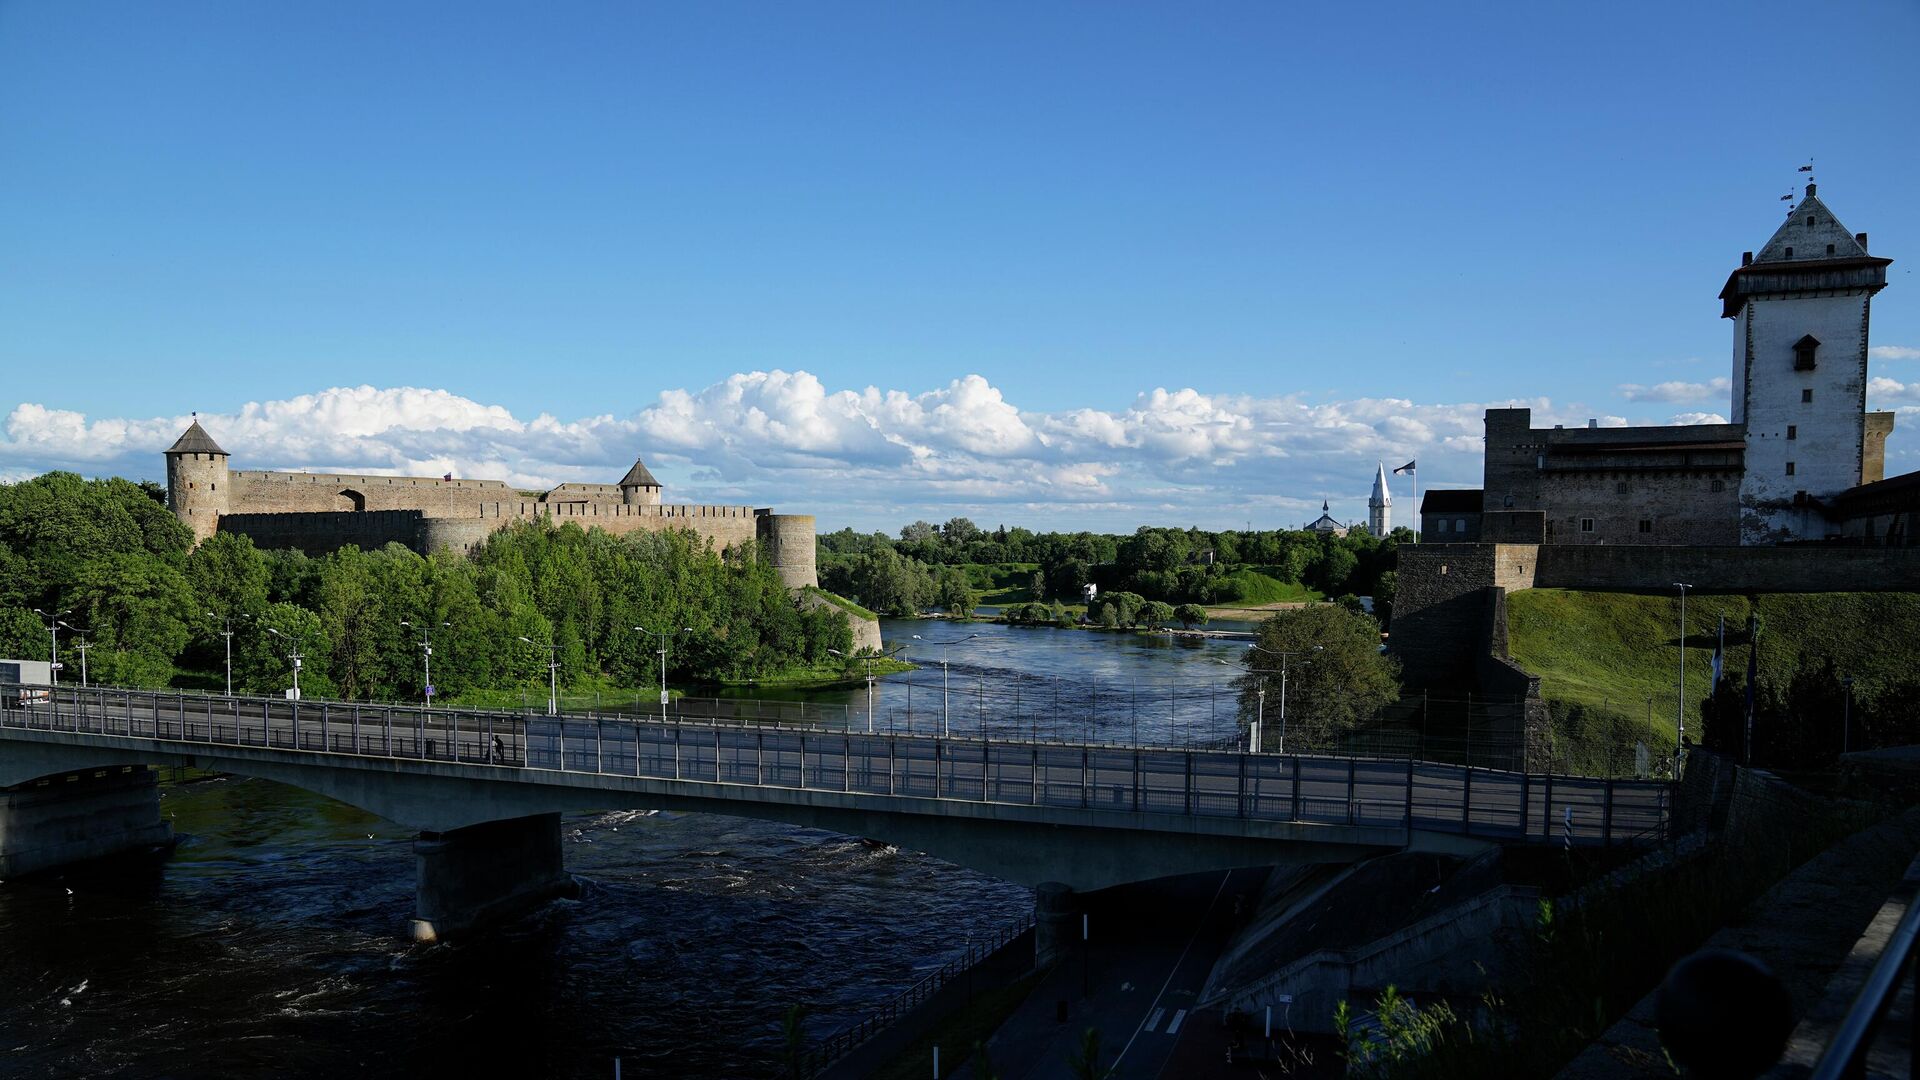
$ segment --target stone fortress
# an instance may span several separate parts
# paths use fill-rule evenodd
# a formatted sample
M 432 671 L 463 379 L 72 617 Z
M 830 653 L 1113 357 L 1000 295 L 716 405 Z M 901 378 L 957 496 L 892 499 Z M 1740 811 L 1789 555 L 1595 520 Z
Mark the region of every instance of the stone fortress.
M 493 532 L 520 521 L 572 522 L 616 534 L 681 528 L 711 541 L 718 550 L 752 541 L 790 589 L 817 586 L 814 518 L 743 506 L 663 504 L 661 485 L 638 459 L 618 484 L 563 484 L 543 493 L 525 493 L 497 480 L 232 470 L 227 455 L 196 419 L 166 452 L 168 508 L 202 540 L 218 532 L 242 533 L 267 548 L 294 547 L 316 554 L 351 544 L 370 549 L 396 541 L 424 554 L 444 549 L 467 553 Z
M 1885 443 L 1895 415 L 1866 410 L 1871 299 L 1885 286 L 1889 259 L 1868 254 L 1867 233 L 1848 233 L 1810 183 L 1759 253 L 1747 252 L 1720 292 L 1721 315 L 1733 321 L 1730 423 L 1685 426 L 1534 428 L 1527 409 L 1487 409 L 1483 488 L 1429 491 L 1421 506 L 1421 544 L 1401 547 L 1391 642 L 1409 686 L 1470 686 L 1484 694 L 1537 703 L 1539 681 L 1508 659 L 1505 595 L 1515 590 L 1546 588 L 1676 593 L 1678 582 L 1701 592 L 1920 591 L 1920 472 L 1885 478 Z
M 1884 479 L 1884 451 L 1896 414 L 1866 411 L 1871 298 L 1885 286 L 1889 259 L 1868 254 L 1866 233 L 1849 233 L 1808 182 L 1804 196 L 1757 254 L 1747 251 L 1719 294 L 1723 317 L 1733 320 L 1730 423 L 1685 426 L 1533 428 L 1529 409 L 1488 409 L 1483 489 L 1430 492 L 1421 509 L 1423 540 L 1571 545 L 1765 545 L 1832 540 L 1895 546 L 1915 544 L 1920 474 Z

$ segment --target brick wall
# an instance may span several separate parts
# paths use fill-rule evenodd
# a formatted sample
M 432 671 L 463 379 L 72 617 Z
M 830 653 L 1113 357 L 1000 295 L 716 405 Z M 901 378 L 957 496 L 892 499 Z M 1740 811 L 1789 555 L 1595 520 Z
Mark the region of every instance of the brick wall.
M 1821 545 L 1762 547 L 1627 547 L 1547 545 L 1537 549 L 1537 570 L 1534 583 L 1537 587 L 1665 591 L 1681 580 L 1703 591 L 1770 592 L 1920 591 L 1920 549 L 1849 547 Z M 1400 588 L 1406 588 L 1406 573 L 1400 574 Z
M 418 549 L 424 516 L 419 510 L 385 510 L 360 513 L 239 513 L 224 515 L 219 522 L 219 531 L 246 534 L 257 547 L 264 549 L 299 549 L 311 554 L 323 554 L 351 544 L 365 550 L 375 550 L 393 541 Z

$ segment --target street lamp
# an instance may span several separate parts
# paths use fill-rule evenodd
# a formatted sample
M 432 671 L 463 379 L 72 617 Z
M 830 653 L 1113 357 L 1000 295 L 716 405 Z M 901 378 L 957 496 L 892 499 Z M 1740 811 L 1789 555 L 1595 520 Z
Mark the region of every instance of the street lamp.
M 299 685 L 299 676 L 304 656 L 298 651 L 297 642 L 293 638 L 269 626 L 266 631 L 288 642 L 288 655 L 293 679 L 292 699 L 296 701 L 301 700 Z
M 961 638 L 944 641 L 930 641 L 916 634 L 911 639 L 923 641 L 930 645 L 940 645 L 943 650 L 941 661 L 942 669 L 942 729 L 943 737 L 950 737 L 950 727 L 948 719 L 948 671 L 947 646 L 971 640 L 981 635 L 971 634 Z
M 82 665 L 82 686 L 84 690 L 88 685 L 87 662 L 86 652 L 92 647 L 86 636 L 93 631 L 73 627 L 63 622 L 60 625 L 79 638 L 78 644 L 74 647 L 80 652 Z
M 57 687 L 60 667 L 57 652 L 57 633 L 61 618 L 71 613 L 71 609 L 51 613 L 34 607 L 33 612 L 48 620 L 51 641 L 52 645 L 50 661 L 50 682 Z
M 423 625 L 417 627 L 409 621 L 401 620 L 400 625 L 413 629 L 419 629 L 422 635 L 419 645 L 423 648 L 424 680 L 424 697 L 427 705 L 430 709 L 435 692 L 431 677 L 431 663 L 432 649 L 430 641 L 430 626 Z M 443 621 L 440 625 L 445 628 L 450 628 L 451 624 Z
M 1853 676 L 1849 675 L 1842 678 L 1842 682 L 1845 695 L 1843 707 L 1843 754 L 1850 751 L 1850 718 L 1851 692 L 1854 681 Z
M 1291 657 L 1297 655 L 1307 655 L 1323 651 L 1325 646 L 1315 645 L 1307 649 L 1293 650 L 1274 650 L 1261 647 L 1256 644 L 1249 644 L 1248 649 L 1268 655 L 1279 656 L 1282 661 L 1281 672 L 1282 676 L 1280 700 L 1278 752 L 1284 754 L 1284 746 L 1286 715 L 1286 700 L 1289 662 Z M 1311 662 L 1303 660 L 1303 664 Z
M 209 610 L 208 617 L 219 619 L 223 628 L 221 634 L 225 640 L 226 696 L 233 697 L 232 662 L 232 643 L 233 631 L 231 617 L 219 616 Z
M 559 666 L 557 659 L 558 644 L 545 644 L 536 642 L 525 636 L 519 636 L 519 641 L 547 649 L 550 657 L 548 666 L 550 671 L 550 693 L 548 715 L 558 715 L 557 700 L 557 673 Z
M 690 634 L 694 632 L 692 627 L 684 627 L 677 631 L 652 631 L 642 626 L 633 626 L 632 630 L 654 637 L 660 638 L 661 646 L 656 652 L 659 657 L 661 719 L 664 724 L 667 719 L 667 709 L 669 702 L 669 693 L 667 688 L 668 642 L 677 634 Z
M 839 650 L 830 648 L 827 651 L 844 659 L 864 659 L 866 663 L 866 713 L 868 734 L 874 734 L 873 709 L 873 696 L 875 680 L 872 669 L 873 662 L 877 659 L 888 658 L 896 655 L 907 647 L 903 645 L 887 652 L 850 658 Z
M 1686 618 L 1686 600 L 1687 590 L 1694 587 L 1686 583 L 1674 582 L 1673 584 L 1679 591 L 1679 672 L 1676 727 L 1676 749 L 1680 746 L 1684 736 L 1685 688 L 1686 662 L 1685 664 L 1687 627 Z

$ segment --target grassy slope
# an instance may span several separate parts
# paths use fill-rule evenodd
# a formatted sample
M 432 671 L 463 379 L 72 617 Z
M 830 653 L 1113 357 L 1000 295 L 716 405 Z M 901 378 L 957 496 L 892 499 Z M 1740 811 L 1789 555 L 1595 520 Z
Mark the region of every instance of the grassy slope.
M 1646 715 L 1650 697 L 1657 726 L 1672 738 L 1679 663 L 1678 606 L 1675 595 L 1535 589 L 1513 593 L 1508 596 L 1510 651 L 1515 661 L 1542 678 L 1542 693 L 1546 698 L 1610 707 L 1636 719 Z M 1697 731 L 1700 699 L 1707 693 L 1719 615 L 1725 614 L 1728 628 L 1727 666 L 1744 674 L 1748 656 L 1744 629 L 1749 612 L 1758 612 L 1762 624 L 1759 663 L 1763 676 L 1786 677 L 1802 656 L 1834 659 L 1840 670 L 1867 684 L 1903 674 L 1911 662 L 1911 643 L 1920 633 L 1920 593 L 1830 593 L 1824 594 L 1690 595 L 1688 600 L 1687 713 L 1689 726 Z
M 845 598 L 816 586 L 807 586 L 803 589 L 807 594 L 816 596 L 852 615 L 865 620 L 874 620 L 879 617 L 873 612 Z
M 1238 600 L 1224 602 L 1219 606 L 1250 606 L 1273 603 L 1313 602 L 1325 599 L 1322 594 L 1302 584 L 1282 580 L 1271 573 L 1269 567 L 1247 566 L 1234 571 L 1226 576 L 1242 586 L 1242 595 Z

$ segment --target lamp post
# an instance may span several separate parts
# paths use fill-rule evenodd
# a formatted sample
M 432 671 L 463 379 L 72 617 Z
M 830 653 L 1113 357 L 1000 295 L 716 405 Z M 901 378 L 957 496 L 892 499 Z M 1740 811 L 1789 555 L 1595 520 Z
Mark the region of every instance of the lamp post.
M 1843 754 L 1850 752 L 1850 719 L 1851 691 L 1854 681 L 1853 676 L 1849 675 L 1842 678 L 1842 682 L 1845 696 L 1843 706 Z
M 1249 753 L 1261 753 L 1261 726 L 1263 721 L 1265 689 L 1262 687 L 1257 690 L 1256 703 L 1256 719 L 1250 732 L 1249 741 Z
M 232 658 L 232 643 L 233 631 L 231 617 L 218 616 L 211 612 L 206 612 L 209 618 L 219 619 L 222 626 L 220 633 L 225 641 L 226 696 L 233 697 Z
M 558 644 L 542 644 L 522 635 L 517 639 L 525 643 L 547 649 L 549 653 L 550 691 L 548 715 L 558 715 L 557 700 L 557 673 L 559 665 L 557 659 Z
M 1693 587 L 1689 584 L 1677 582 L 1672 584 L 1679 590 L 1679 669 L 1676 722 L 1676 747 L 1680 746 L 1684 733 L 1684 717 L 1686 697 L 1685 691 L 1687 626 L 1686 619 L 1686 600 L 1687 590 Z
M 942 669 L 942 729 L 943 737 L 950 737 L 950 726 L 948 718 L 948 670 L 947 647 L 977 638 L 979 634 L 971 634 L 961 638 L 944 641 L 929 641 L 916 634 L 912 636 L 913 640 L 925 641 L 930 645 L 940 645 L 943 650 L 941 661 Z
M 660 648 L 656 651 L 659 658 L 661 719 L 663 723 L 667 721 L 667 708 L 669 701 L 669 695 L 667 687 L 668 643 L 676 634 L 690 634 L 694 632 L 691 627 L 684 627 L 677 631 L 651 631 L 641 626 L 633 626 L 633 630 L 661 640 Z
M 1279 737 L 1277 745 L 1277 752 L 1284 754 L 1287 691 L 1289 662 L 1291 657 L 1297 655 L 1310 655 L 1324 650 L 1324 646 L 1314 645 L 1307 649 L 1289 650 L 1274 650 L 1261 647 L 1256 644 L 1249 644 L 1248 648 L 1254 651 L 1281 658 L 1282 664 L 1280 671 L 1282 677 L 1279 710 Z
M 401 626 L 420 630 L 422 637 L 418 643 L 423 650 L 424 680 L 423 694 L 427 706 L 431 708 L 432 700 L 436 692 L 431 679 L 431 665 L 432 647 L 430 641 L 430 625 L 417 625 L 402 619 Z M 440 625 L 444 628 L 451 628 L 450 622 L 443 621 Z
M 873 698 L 875 682 L 872 666 L 875 660 L 895 656 L 907 647 L 900 646 L 892 650 L 877 654 L 870 653 L 861 657 L 848 657 L 838 649 L 828 648 L 828 652 L 846 659 L 864 659 L 866 666 L 866 714 L 868 734 L 874 734 L 873 709 Z
M 304 657 L 298 650 L 297 643 L 293 638 L 269 626 L 266 631 L 288 642 L 289 651 L 287 655 L 290 663 L 293 684 L 292 693 L 292 699 L 296 701 L 301 700 L 299 685 L 299 677 Z
M 61 624 L 60 619 L 71 613 L 70 609 L 51 613 L 35 607 L 33 612 L 48 620 L 51 643 L 50 676 L 51 684 L 57 686 L 60 667 L 57 651 L 58 628 Z
M 60 624 L 67 629 L 80 640 L 74 647 L 80 653 L 82 665 L 82 689 L 88 688 L 88 680 L 87 651 L 92 647 L 86 636 L 93 631 L 76 628 L 64 623 Z

